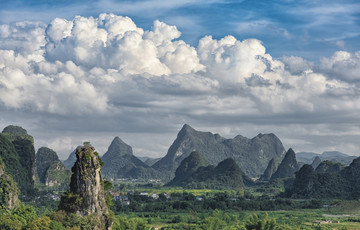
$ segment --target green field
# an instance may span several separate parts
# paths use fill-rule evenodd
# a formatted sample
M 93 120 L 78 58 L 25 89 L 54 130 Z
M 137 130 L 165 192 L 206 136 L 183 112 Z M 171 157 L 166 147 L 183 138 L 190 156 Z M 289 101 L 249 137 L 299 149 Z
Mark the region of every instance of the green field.
M 243 191 L 237 190 L 188 189 L 159 187 L 160 188 L 133 187 L 133 191 L 138 192 L 142 191 L 150 194 L 154 193 L 158 194 L 163 193 L 178 195 L 174 199 L 161 202 L 161 207 L 167 206 L 171 207 L 163 211 L 156 209 L 158 202 L 151 199 L 141 201 L 137 211 L 126 209 L 118 212 L 113 208 L 119 220 L 124 222 L 118 226 L 123 226 L 126 221 L 141 223 L 142 227 L 137 229 L 250 229 L 360 229 L 360 200 L 297 200 L 276 198 L 272 198 L 263 193 L 258 192 L 253 188 Z M 193 200 L 189 194 L 196 196 L 202 196 L 204 201 L 199 201 Z M 258 227 L 250 225 L 252 219 L 254 223 L 254 214 L 259 218 L 257 219 Z M 182 204 L 183 208 L 173 208 L 177 202 Z M 265 226 L 267 222 L 273 224 L 273 227 Z M 215 201 L 218 206 L 212 206 L 211 201 Z M 229 201 L 235 198 L 239 200 L 233 201 Z M 117 229 L 117 224 L 115 220 L 115 229 Z M 136 229 L 133 225 L 132 229 Z
M 334 216 L 328 217 L 327 210 L 321 209 L 315 210 L 307 210 L 277 211 L 265 212 L 255 211 L 251 212 L 247 211 L 240 212 L 222 211 L 216 210 L 208 212 L 202 213 L 193 212 L 179 213 L 130 213 L 119 215 L 120 219 L 124 221 L 143 223 L 145 228 L 143 229 L 268 229 L 266 228 L 246 228 L 246 225 L 249 221 L 252 215 L 256 214 L 262 222 L 267 215 L 267 220 L 275 220 L 277 228 L 267 228 L 270 229 L 360 229 L 360 216 Z

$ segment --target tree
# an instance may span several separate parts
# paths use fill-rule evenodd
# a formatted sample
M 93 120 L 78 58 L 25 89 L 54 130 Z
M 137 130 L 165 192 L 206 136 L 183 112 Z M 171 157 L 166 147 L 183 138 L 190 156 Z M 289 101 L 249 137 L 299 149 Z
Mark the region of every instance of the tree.
M 50 225 L 51 221 L 49 217 L 45 216 L 41 217 L 40 217 L 32 221 L 27 225 L 26 230 L 50 230 Z
M 282 229 L 277 224 L 275 219 L 268 219 L 268 215 L 267 212 L 263 218 L 259 218 L 257 214 L 255 214 L 251 215 L 245 225 L 246 229 L 249 230 L 278 230 Z

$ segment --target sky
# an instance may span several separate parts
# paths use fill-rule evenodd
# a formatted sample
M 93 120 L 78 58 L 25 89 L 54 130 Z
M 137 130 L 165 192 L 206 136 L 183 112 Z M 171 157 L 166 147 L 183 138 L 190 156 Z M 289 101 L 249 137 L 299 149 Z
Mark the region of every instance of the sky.
M 55 150 L 61 159 L 66 159 L 70 152 L 84 141 L 90 141 L 101 154 L 105 153 L 113 138 L 117 136 L 133 147 L 136 156 L 163 157 L 176 137 L 177 133 L 185 123 L 200 131 L 209 131 L 230 138 L 241 135 L 251 138 L 260 133 L 274 133 L 280 138 L 286 148 L 293 148 L 296 152 L 305 151 L 317 152 L 330 151 L 340 151 L 352 155 L 360 155 L 360 3 L 355 0 L 276 0 L 272 1 L 258 0 L 197 0 L 167 0 L 128 1 L 110 0 L 60 0 L 56 1 L 40 0 L 0 0 L 0 129 L 10 124 L 22 126 L 34 137 L 36 149 L 44 145 Z

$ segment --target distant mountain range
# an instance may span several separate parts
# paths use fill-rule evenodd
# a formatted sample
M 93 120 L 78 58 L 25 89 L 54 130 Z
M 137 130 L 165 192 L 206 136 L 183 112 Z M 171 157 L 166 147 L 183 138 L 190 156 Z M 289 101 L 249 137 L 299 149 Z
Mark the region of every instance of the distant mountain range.
M 76 149 L 80 147 L 81 146 L 77 146 L 70 154 L 66 160 L 64 161 L 63 162 L 64 166 L 68 169 L 71 170 L 73 166 L 77 159 L 76 156 Z
M 76 149 L 72 152 L 71 152 L 67 159 L 63 161 L 63 163 L 66 167 L 67 168 L 71 170 L 72 167 L 76 161 L 76 153 L 75 155 Z M 140 160 L 146 164 L 146 165 L 151 166 L 155 163 L 161 159 L 161 158 L 143 157 L 136 157 Z M 77 148 L 80 147 L 79 145 Z
M 133 153 L 132 148 L 118 137 L 114 138 L 107 151 L 102 157 L 104 164 L 102 172 L 105 177 L 116 179 L 124 178 L 133 179 L 162 179 L 165 181 L 170 181 L 175 176 L 175 172 L 182 160 L 189 156 L 192 151 L 199 151 L 203 156 L 211 165 L 215 165 L 228 158 L 234 159 L 244 173 L 252 177 L 259 177 L 264 171 L 269 161 L 273 158 L 280 162 L 285 154 L 285 150 L 280 140 L 273 134 L 260 134 L 251 139 L 239 135 L 232 139 L 227 139 L 222 137 L 218 134 L 213 134 L 209 132 L 205 132 L 197 131 L 188 125 L 186 123 L 179 132 L 177 137 L 169 149 L 167 154 L 162 158 L 136 157 Z M 66 167 L 70 169 L 76 160 L 75 152 L 72 152 L 67 159 L 63 162 Z
M 155 165 L 154 164 L 158 161 L 162 159 L 160 158 L 144 157 L 138 157 L 138 159 L 139 159 L 149 166 Z
M 301 162 L 305 164 L 312 164 L 317 156 L 318 157 L 319 157 L 321 161 L 329 160 L 330 161 L 341 163 L 345 165 L 348 165 L 356 158 L 358 157 L 354 156 L 350 156 L 346 154 L 336 151 L 326 151 L 322 153 L 322 154 L 310 152 L 300 152 L 296 153 L 296 157 L 298 162 Z
M 175 172 L 182 160 L 189 156 L 191 152 L 196 151 L 200 152 L 203 156 L 210 164 L 215 165 L 228 158 L 234 159 L 244 173 L 251 177 L 258 177 L 263 173 L 267 166 L 269 161 L 273 158 L 280 160 L 285 155 L 285 150 L 280 140 L 273 134 L 260 134 L 251 139 L 239 135 L 232 139 L 227 139 L 217 134 L 213 134 L 209 132 L 205 132 L 197 131 L 188 125 L 186 123 L 178 134 L 176 139 L 170 147 L 167 153 L 162 159 L 155 163 L 152 167 L 169 176 L 169 180 L 174 176 Z
M 239 135 L 232 139 L 228 139 L 212 133 L 197 131 L 188 125 L 184 125 L 166 154 L 163 158 L 159 159 L 143 157 L 139 158 L 134 155 L 131 147 L 118 137 L 114 138 L 107 151 L 101 158 L 104 164 L 101 170 L 102 176 L 111 179 L 137 179 L 145 181 L 152 179 L 160 179 L 169 186 L 176 186 L 188 188 L 240 188 L 255 184 L 251 178 L 259 178 L 259 183 L 264 184 L 268 182 L 285 181 L 290 189 L 286 193 L 292 197 L 317 197 L 324 193 L 326 197 L 334 197 L 333 188 L 341 188 L 343 197 L 360 197 L 351 183 L 360 183 L 356 177 L 360 176 L 360 162 L 359 158 L 334 151 L 321 154 L 306 152 L 295 153 L 291 148 L 286 152 L 280 140 L 273 134 L 260 134 L 250 139 Z M 4 163 L 2 167 L 17 184 L 22 195 L 31 195 L 36 189 L 57 190 L 67 189 L 72 167 L 76 160 L 75 151 L 70 154 L 67 160 L 62 163 L 59 159 L 55 151 L 45 147 L 40 148 L 35 156 L 33 137 L 29 135 L 25 129 L 17 126 L 7 126 L 0 135 L 0 157 Z

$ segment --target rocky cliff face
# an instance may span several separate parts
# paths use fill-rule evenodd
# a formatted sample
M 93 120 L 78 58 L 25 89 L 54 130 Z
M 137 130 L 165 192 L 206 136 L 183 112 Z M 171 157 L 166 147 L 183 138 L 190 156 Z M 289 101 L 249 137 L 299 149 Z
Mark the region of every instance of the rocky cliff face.
M 68 213 L 74 213 L 82 217 L 91 216 L 97 222 L 92 229 L 111 229 L 111 220 L 109 210 L 106 204 L 103 184 L 100 171 L 102 166 L 102 162 L 99 156 L 91 145 L 85 142 L 83 147 L 79 147 L 76 151 L 77 160 L 72 169 L 72 174 L 70 186 L 70 191 L 62 195 L 60 205 L 60 209 L 64 210 Z
M 295 177 L 294 173 L 299 170 L 299 166 L 297 162 L 295 152 L 290 148 L 287 152 L 281 163 L 278 168 L 276 172 L 272 175 L 271 180 L 279 178 Z
M 0 157 L 0 205 L 9 209 L 13 209 L 19 205 L 18 194 L 19 196 L 19 191 L 15 182 L 10 175 L 8 175 L 5 171 L 5 167 L 4 163 Z
M 277 171 L 278 164 L 277 164 L 275 159 L 273 159 L 275 158 L 271 159 L 265 171 L 264 170 L 264 174 L 260 177 L 259 181 L 269 181 L 274 173 Z
M 353 160 L 357 158 L 356 156 L 350 156 L 346 154 L 340 152 L 334 151 L 326 151 L 321 154 L 309 152 L 298 152 L 296 155 L 297 161 L 306 164 L 312 164 L 312 163 L 316 157 L 320 157 L 321 161 L 327 161 L 325 160 L 331 161 L 336 163 L 340 163 L 346 166 L 348 166 Z
M 227 158 L 233 158 L 243 171 L 248 175 L 252 177 L 259 177 L 265 170 L 269 161 L 273 158 L 280 159 L 284 156 L 285 150 L 280 140 L 273 134 L 260 134 L 251 139 L 239 135 L 232 139 L 227 139 L 222 137 L 218 134 L 213 134 L 209 132 L 201 132 L 194 129 L 188 125 L 184 125 L 180 132 L 178 134 L 176 139 L 170 147 L 166 156 L 152 166 L 155 169 L 159 170 L 171 178 L 182 161 L 184 159 L 189 156 L 191 152 L 196 151 L 200 152 L 203 156 L 210 164 L 215 165 Z

